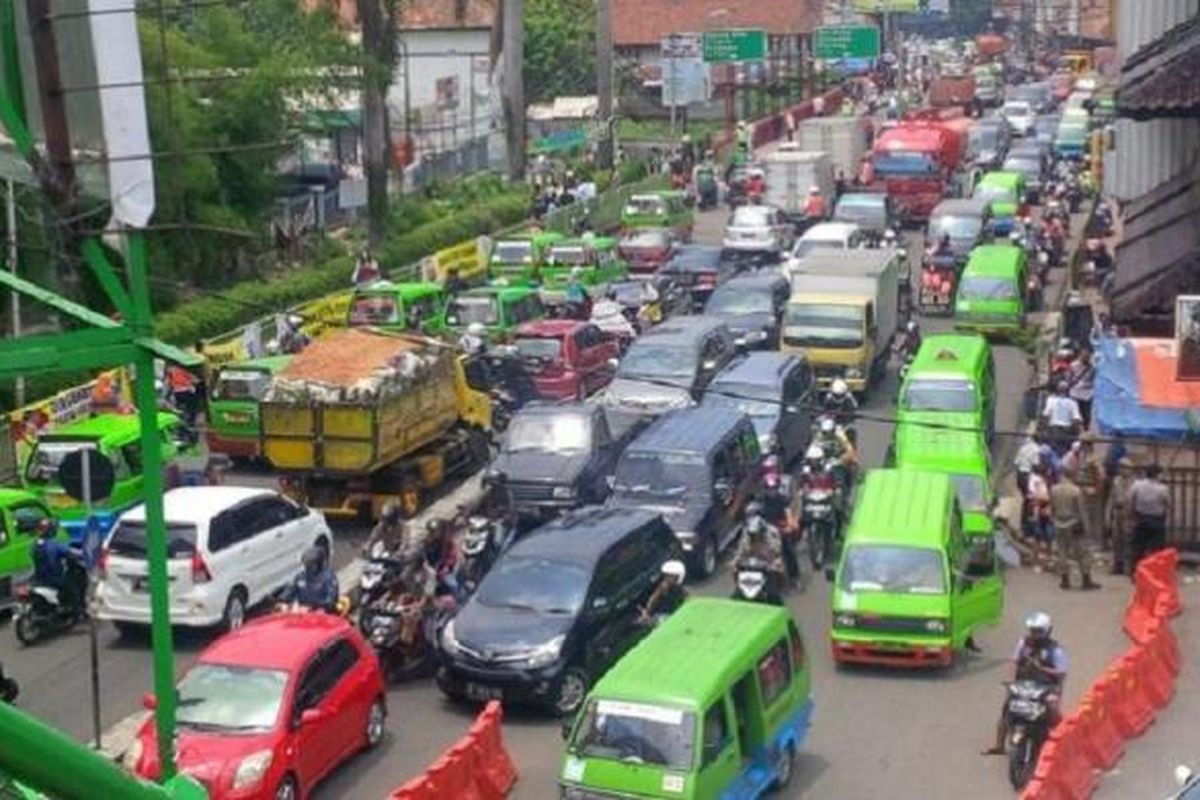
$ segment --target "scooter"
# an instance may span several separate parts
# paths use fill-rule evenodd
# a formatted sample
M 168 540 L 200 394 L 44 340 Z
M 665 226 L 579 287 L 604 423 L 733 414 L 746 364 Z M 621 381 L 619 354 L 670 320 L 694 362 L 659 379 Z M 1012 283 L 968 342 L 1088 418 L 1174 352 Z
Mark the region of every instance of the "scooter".
M 1051 728 L 1051 709 L 1049 698 L 1057 689 L 1051 684 L 1030 680 L 1007 683 L 1008 698 L 1005 707 L 1005 714 L 1008 733 L 1006 741 L 1009 778 L 1014 789 L 1021 790 L 1033 775 L 1037 765 L 1040 751 L 1048 736 Z
M 473 593 L 496 561 L 512 540 L 512 532 L 502 522 L 496 522 L 485 517 L 471 517 L 460 541 L 460 547 L 463 558 L 459 571 L 459 584 L 463 592 L 468 596 Z
M 375 602 L 379 597 L 383 596 L 399 577 L 403 569 L 403 562 L 395 558 L 387 551 L 381 542 L 377 542 L 368 554 L 360 577 L 355 606 L 365 607 Z
M 74 553 L 67 559 L 65 580 L 75 584 L 79 605 L 72 607 L 65 606 L 61 600 L 59 590 L 38 584 L 26 584 L 18 587 L 16 608 L 14 616 L 14 633 L 23 646 L 30 646 L 51 635 L 69 630 L 86 617 L 85 595 L 88 583 L 87 571 L 82 562 L 82 556 Z
M 778 571 L 774 569 L 764 560 L 756 556 L 749 556 L 740 560 L 735 566 L 735 590 L 731 599 L 774 605 L 783 605 L 782 593 L 780 589 L 781 577 Z
M 435 665 L 435 644 L 441 621 L 453 613 L 454 599 L 448 595 L 434 601 L 435 611 L 430 615 L 426 610 L 426 599 L 416 594 L 408 593 L 395 600 L 384 599 L 362 611 L 358 626 L 374 650 L 385 673 L 391 680 L 407 680 L 431 673 Z
M 801 523 L 807 535 L 810 558 L 814 571 L 819 571 L 825 566 L 832 566 L 837 556 L 838 540 L 838 524 L 835 503 L 835 492 L 831 489 L 806 489 L 801 500 Z

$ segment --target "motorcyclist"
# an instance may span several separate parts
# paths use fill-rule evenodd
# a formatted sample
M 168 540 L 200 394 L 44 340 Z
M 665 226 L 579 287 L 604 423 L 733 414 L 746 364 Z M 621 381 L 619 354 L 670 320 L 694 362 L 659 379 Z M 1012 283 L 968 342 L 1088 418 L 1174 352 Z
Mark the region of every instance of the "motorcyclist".
M 1048 698 L 1051 729 L 1056 724 L 1060 716 L 1059 707 L 1063 687 L 1067 675 L 1068 661 L 1066 652 L 1052 636 L 1052 621 L 1048 614 L 1039 611 L 1031 614 L 1025 620 L 1026 633 L 1018 643 L 1013 656 L 1012 681 L 1027 680 L 1050 685 L 1054 691 Z M 996 729 L 996 739 L 992 747 L 982 752 L 986 755 L 1003 755 L 1005 738 L 1007 734 L 1007 697 Z
M 470 286 L 468 282 L 462 278 L 457 268 L 450 268 L 447 271 L 444 287 L 447 294 L 452 296 L 468 290 Z
M 448 594 L 457 596 L 458 591 L 457 570 L 459 559 L 458 548 L 454 539 L 452 527 L 447 520 L 438 518 L 429 521 L 426 526 L 426 534 L 422 547 L 423 564 L 436 576 L 436 594 Z
M 278 348 L 282 354 L 297 354 L 306 347 L 311 341 L 310 337 L 302 330 L 303 320 L 299 315 L 291 314 L 285 318 L 278 334 Z
M 327 562 L 326 552 L 322 547 L 312 546 L 305 550 L 302 556 L 302 569 L 284 591 L 280 598 L 282 605 L 293 604 L 312 610 L 318 610 L 333 613 L 337 608 L 339 596 L 338 581 L 336 575 Z
M 817 220 L 824 219 L 827 214 L 827 207 L 825 199 L 818 186 L 814 185 L 810 187 L 803 209 L 803 215 L 811 220 Z
M 747 508 L 747 516 L 745 524 L 745 535 L 740 542 L 734 561 L 735 565 L 751 558 L 756 558 L 765 562 L 770 570 L 778 576 L 781 587 L 786 573 L 781 536 L 778 528 L 766 521 L 757 503 L 750 503 Z
M 637 334 L 637 330 L 625 315 L 623 307 L 618 300 L 616 291 L 610 288 L 605 294 L 604 298 L 594 303 L 591 310 L 591 322 L 606 333 L 611 334 L 626 343 L 632 340 Z
M 951 237 L 948 233 L 944 233 L 940 238 L 932 250 L 930 255 L 934 257 L 945 257 L 953 255 L 953 249 Z
M 718 189 L 716 178 L 716 168 L 713 162 L 713 155 L 711 150 L 705 152 L 705 160 L 694 167 L 692 173 L 692 181 L 694 189 L 701 206 L 716 205 Z
M 788 525 L 798 530 L 802 529 L 804 520 L 804 508 L 806 495 L 816 492 L 828 492 L 834 496 L 833 506 L 839 522 L 842 515 L 842 500 L 840 480 L 834 470 L 836 465 L 831 460 L 822 446 L 814 442 L 806 451 L 800 471 L 798 489 L 788 510 Z
M 412 547 L 415 542 L 404 522 L 402 510 L 399 503 L 394 500 L 388 500 L 383 507 L 379 518 L 362 549 L 363 555 L 368 556 L 375 550 L 377 545 L 381 547 L 383 553 L 396 554 L 404 552 Z
M 76 580 L 72 580 L 68 565 L 76 557 L 65 543 L 57 539 L 57 524 L 49 519 L 42 519 L 37 523 L 36 532 L 37 539 L 32 552 L 35 585 L 54 589 L 58 594 L 61 607 L 66 611 L 73 610 L 78 616 L 83 614 L 84 587 Z
M 830 390 L 825 396 L 823 404 L 824 409 L 833 414 L 836 422 L 844 427 L 852 424 L 854 416 L 858 409 L 858 405 L 845 380 L 838 378 L 832 382 Z
M 765 180 L 760 171 L 755 170 L 749 173 L 746 182 L 746 195 L 753 201 L 759 201 L 765 191 Z
M 675 611 L 688 598 L 684 584 L 686 577 L 686 567 L 682 561 L 671 559 L 663 563 L 660 569 L 661 576 L 655 588 L 639 612 L 638 623 L 643 624 L 659 621 Z
M 812 443 L 820 447 L 832 468 L 841 490 L 847 490 L 850 485 L 850 479 L 857 461 L 854 445 L 844 431 L 836 425 L 835 421 L 831 416 L 826 416 L 819 422 L 817 434 Z
M 586 314 L 590 312 L 590 304 L 587 289 L 582 280 L 583 270 L 579 266 L 572 267 L 565 291 L 565 300 L 568 316 L 572 318 L 585 318 Z
M 468 356 L 476 356 L 483 355 L 486 350 L 487 340 L 486 326 L 480 322 L 472 322 L 467 327 L 465 331 L 458 340 L 458 347 Z
M 909 319 L 906 324 L 901 338 L 898 344 L 897 352 L 902 361 L 912 360 L 921 347 L 922 341 L 922 337 L 919 325 L 915 319 Z

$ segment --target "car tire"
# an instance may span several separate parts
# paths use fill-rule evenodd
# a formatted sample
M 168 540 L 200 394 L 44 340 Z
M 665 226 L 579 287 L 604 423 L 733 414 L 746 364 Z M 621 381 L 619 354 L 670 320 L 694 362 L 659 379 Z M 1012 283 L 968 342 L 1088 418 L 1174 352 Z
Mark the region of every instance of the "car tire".
M 790 743 L 784 746 L 775 764 L 775 779 L 772 784 L 772 788 L 777 791 L 782 791 L 791 783 L 795 770 L 795 747 Z
M 386 706 L 382 697 L 377 697 L 368 710 L 364 725 L 364 750 L 371 750 L 378 746 L 386 734 Z
M 300 800 L 300 794 L 296 779 L 293 775 L 287 774 L 282 780 L 275 790 L 273 796 L 273 800 Z
M 574 715 L 582 705 L 586 698 L 589 686 L 589 680 L 585 671 L 579 667 L 572 666 L 566 668 L 558 680 L 552 704 L 554 712 L 562 717 L 568 717 Z
M 222 630 L 227 633 L 237 630 L 245 623 L 247 612 L 247 603 L 246 590 L 241 587 L 234 587 L 227 599 L 222 616 L 221 625 Z
M 707 536 L 696 559 L 698 577 L 706 579 L 712 576 L 717 570 L 719 559 L 719 546 L 714 536 Z

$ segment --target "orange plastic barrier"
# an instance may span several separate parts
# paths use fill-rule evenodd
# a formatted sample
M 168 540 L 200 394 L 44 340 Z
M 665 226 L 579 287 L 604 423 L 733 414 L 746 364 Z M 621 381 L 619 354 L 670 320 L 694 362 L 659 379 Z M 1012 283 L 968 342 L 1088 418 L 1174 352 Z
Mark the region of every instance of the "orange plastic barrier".
M 1097 785 L 1097 777 L 1085 748 L 1081 731 L 1077 721 L 1072 717 L 1065 720 L 1056 727 L 1043 747 L 1035 775 L 1047 790 L 1056 792 L 1056 796 L 1073 800 L 1086 800 Z
M 492 701 L 478 717 L 466 735 L 452 746 L 426 770 L 425 774 L 408 782 L 390 794 L 389 800 L 500 800 L 507 796 L 517 779 L 516 768 L 503 743 L 502 730 L 502 710 L 498 701 Z
M 1146 572 L 1157 581 L 1160 589 L 1160 600 L 1165 603 L 1166 616 L 1175 616 L 1181 613 L 1182 607 L 1178 587 L 1176 572 L 1178 561 L 1178 551 L 1172 548 L 1161 551 L 1150 557 L 1143 560 L 1138 569 Z
M 1105 704 L 1107 697 L 1105 692 L 1100 691 L 1102 686 L 1110 690 L 1113 684 L 1105 684 L 1101 680 L 1085 697 L 1075 715 L 1082 731 L 1083 745 L 1093 766 L 1101 770 L 1111 769 L 1124 754 L 1124 741 L 1114 718 L 1108 711 Z
M 1143 560 L 1134 572 L 1134 593 L 1126 609 L 1123 627 L 1125 631 L 1135 642 L 1142 643 L 1146 641 L 1148 627 L 1154 618 L 1175 616 L 1182 611 L 1176 574 L 1178 554 L 1174 548 L 1160 552 Z

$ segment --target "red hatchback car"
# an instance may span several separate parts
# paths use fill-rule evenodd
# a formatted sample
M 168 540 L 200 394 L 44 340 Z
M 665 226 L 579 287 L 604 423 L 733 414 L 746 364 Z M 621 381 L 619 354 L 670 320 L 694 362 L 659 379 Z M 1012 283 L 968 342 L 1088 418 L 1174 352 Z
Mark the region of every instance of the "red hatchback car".
M 620 357 L 620 346 L 617 340 L 594 324 L 578 320 L 548 319 L 525 323 L 517 329 L 514 341 L 518 356 L 525 362 L 541 398 L 553 400 L 581 399 L 612 381 L 614 370 L 609 361 Z
M 204 784 L 211 800 L 294 800 L 307 797 L 321 779 L 358 751 L 376 746 L 384 736 L 386 715 L 384 678 L 372 649 L 345 619 L 320 613 L 281 613 L 254 621 L 222 637 L 206 648 L 178 684 L 178 715 L 177 760 L 179 769 Z M 154 780 L 160 775 L 153 718 L 144 723 L 125 761 L 139 776 Z

